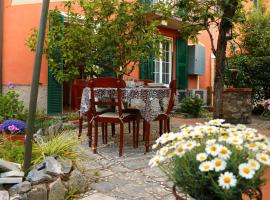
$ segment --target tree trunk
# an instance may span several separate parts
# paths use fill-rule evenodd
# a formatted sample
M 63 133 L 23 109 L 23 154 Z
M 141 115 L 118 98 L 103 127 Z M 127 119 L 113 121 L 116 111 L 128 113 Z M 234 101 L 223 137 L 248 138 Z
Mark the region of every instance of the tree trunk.
M 220 23 L 218 41 L 217 40 L 216 60 L 215 72 L 214 93 L 214 118 L 222 118 L 223 116 L 223 99 L 222 97 L 224 89 L 224 73 L 225 67 L 226 51 L 227 43 L 226 32 L 227 34 L 232 26 L 232 25 L 231 21 L 227 20 L 233 18 L 235 14 L 238 2 L 236 5 L 231 5 L 224 8 L 224 13 Z

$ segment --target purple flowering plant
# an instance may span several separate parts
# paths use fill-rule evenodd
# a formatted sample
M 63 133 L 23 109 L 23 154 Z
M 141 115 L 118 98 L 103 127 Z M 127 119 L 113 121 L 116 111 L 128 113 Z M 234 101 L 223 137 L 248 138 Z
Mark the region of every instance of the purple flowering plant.
M 20 133 L 24 133 L 26 128 L 26 126 L 25 122 L 24 122 L 20 120 L 14 119 L 10 119 L 12 120 L 6 120 L 0 125 L 0 129 L 5 132 L 8 133 L 13 134 Z

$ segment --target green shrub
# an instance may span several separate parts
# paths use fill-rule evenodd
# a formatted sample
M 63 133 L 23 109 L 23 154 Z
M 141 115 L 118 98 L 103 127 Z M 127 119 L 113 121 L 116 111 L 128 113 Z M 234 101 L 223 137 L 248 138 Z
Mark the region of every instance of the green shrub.
M 186 98 L 182 100 L 180 110 L 180 112 L 188 114 L 191 117 L 199 117 L 203 109 L 202 107 L 203 105 L 203 100 L 198 96 L 194 96 L 196 97 L 186 97 Z
M 19 95 L 13 90 L 11 90 L 6 93 L 7 94 L 1 95 L 0 96 L 0 122 L 3 122 L 4 120 L 16 118 L 17 119 L 21 119 L 24 109 L 23 101 L 19 100 Z
M 73 160 L 73 161 L 78 160 L 79 156 L 81 153 L 79 149 L 78 148 L 79 143 L 77 138 L 74 137 L 67 133 L 63 133 L 49 137 L 45 140 L 43 142 L 39 143 L 33 145 L 33 155 L 32 164 L 34 165 L 39 163 L 42 162 L 45 157 L 55 155 L 63 158 L 67 158 Z
M 21 142 L 17 141 L 8 141 L 10 140 L 4 141 L 1 138 L 0 143 L 0 158 L 5 160 L 13 162 L 22 164 L 24 159 L 24 146 Z

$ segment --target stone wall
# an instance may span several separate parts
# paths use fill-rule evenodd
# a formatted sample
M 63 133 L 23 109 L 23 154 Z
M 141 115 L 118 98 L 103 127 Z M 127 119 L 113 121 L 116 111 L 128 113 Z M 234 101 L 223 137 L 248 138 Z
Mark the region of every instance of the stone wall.
M 251 114 L 252 110 L 251 95 L 252 90 L 249 88 L 229 88 L 224 91 L 223 96 L 223 118 L 227 121 L 225 122 L 236 124 L 238 123 L 247 124 L 251 123 Z
M 31 87 L 30 85 L 15 85 L 14 89 L 19 95 L 19 97 L 24 103 L 25 108 L 29 108 L 30 95 Z M 38 110 L 47 112 L 47 86 L 43 85 L 41 86 L 39 86 L 38 98 L 37 103 L 37 108 Z M 3 92 L 5 93 L 9 90 L 8 86 L 4 85 L 3 88 Z

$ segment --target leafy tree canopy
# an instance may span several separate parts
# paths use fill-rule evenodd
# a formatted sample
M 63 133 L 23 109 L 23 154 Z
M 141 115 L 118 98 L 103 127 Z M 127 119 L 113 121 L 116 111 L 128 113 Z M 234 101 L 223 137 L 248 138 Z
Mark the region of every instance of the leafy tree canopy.
M 66 3 L 67 15 L 64 28 L 59 18 L 60 12 L 58 7 L 50 12 L 49 21 L 50 27 L 47 36 L 46 48 L 45 52 L 48 57 L 49 65 L 54 75 L 58 81 L 66 81 L 78 78 L 82 72 L 85 75 L 99 75 L 104 68 L 110 68 L 118 75 L 126 74 L 129 75 L 134 69 L 140 60 L 146 58 L 150 55 L 150 51 L 158 52 L 158 43 L 163 39 L 158 33 L 157 26 L 161 21 L 147 19 L 148 14 L 154 12 L 162 12 L 165 17 L 169 9 L 163 4 L 144 4 L 137 1 L 130 2 L 126 1 L 104 0 L 81 0 L 79 1 L 70 1 Z M 28 40 L 28 44 L 34 51 L 36 35 L 34 31 Z M 79 5 L 81 9 L 78 13 L 74 8 Z M 64 63 L 63 68 L 59 63 L 59 57 L 61 57 L 60 61 Z

